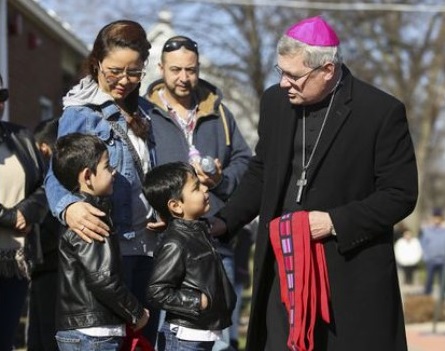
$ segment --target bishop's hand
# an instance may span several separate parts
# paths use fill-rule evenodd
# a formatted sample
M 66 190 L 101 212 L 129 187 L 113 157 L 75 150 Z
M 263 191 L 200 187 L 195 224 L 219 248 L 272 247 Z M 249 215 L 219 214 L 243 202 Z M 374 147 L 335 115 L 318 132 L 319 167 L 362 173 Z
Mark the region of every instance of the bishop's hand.
M 320 240 L 331 235 L 332 235 L 332 222 L 329 213 L 320 211 L 310 211 L 309 214 L 309 221 L 310 229 L 312 240 Z

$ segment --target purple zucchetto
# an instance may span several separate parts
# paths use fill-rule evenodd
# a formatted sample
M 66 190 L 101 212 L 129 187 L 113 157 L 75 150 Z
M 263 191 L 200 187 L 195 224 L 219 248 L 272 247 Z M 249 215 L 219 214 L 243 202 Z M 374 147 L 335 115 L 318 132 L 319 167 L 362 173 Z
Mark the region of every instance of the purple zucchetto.
M 340 42 L 335 32 L 323 18 L 319 16 L 308 18 L 293 25 L 287 30 L 285 34 L 289 37 L 312 46 L 337 46 Z

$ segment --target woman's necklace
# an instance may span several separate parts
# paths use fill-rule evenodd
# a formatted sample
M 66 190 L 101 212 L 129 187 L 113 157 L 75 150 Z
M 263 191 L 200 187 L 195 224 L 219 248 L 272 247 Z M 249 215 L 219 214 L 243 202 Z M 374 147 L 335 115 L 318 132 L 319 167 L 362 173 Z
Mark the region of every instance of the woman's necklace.
M 327 120 L 335 95 L 336 90 L 335 87 L 328 106 L 319 132 L 317 137 L 313 148 L 309 156 L 307 163 L 306 162 L 306 109 L 307 108 L 303 107 L 303 117 L 302 140 L 302 171 L 300 177 L 297 181 L 297 186 L 298 186 L 296 202 L 300 204 L 304 188 L 307 184 L 307 170 L 311 163 L 319 142 Z

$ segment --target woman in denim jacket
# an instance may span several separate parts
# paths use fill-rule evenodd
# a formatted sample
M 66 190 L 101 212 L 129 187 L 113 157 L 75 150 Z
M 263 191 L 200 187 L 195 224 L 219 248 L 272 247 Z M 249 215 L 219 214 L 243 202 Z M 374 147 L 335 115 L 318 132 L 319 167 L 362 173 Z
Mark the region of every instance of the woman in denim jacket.
M 151 270 L 153 252 L 156 242 L 156 234 L 146 228 L 154 213 L 141 191 L 141 179 L 154 165 L 154 144 L 149 115 L 152 106 L 144 99 L 139 97 L 139 88 L 151 46 L 141 25 L 133 21 L 121 20 L 110 23 L 101 29 L 95 41 L 92 51 L 86 61 L 85 67 L 88 73 L 64 98 L 64 111 L 59 123 L 58 137 L 75 132 L 97 135 L 107 144 L 110 157 L 110 163 L 116 170 L 114 192 L 111 199 L 113 208 L 111 215 L 114 227 L 119 235 L 125 279 L 129 288 L 140 301 L 145 301 L 144 289 Z M 50 169 L 45 181 L 46 192 L 51 210 L 58 218 L 86 241 L 102 240 L 102 235 L 107 235 L 108 227 L 101 217 L 105 215 L 99 210 L 68 191 L 60 184 Z M 151 312 L 151 318 L 143 333 L 154 345 L 158 320 L 156 311 L 145 303 Z

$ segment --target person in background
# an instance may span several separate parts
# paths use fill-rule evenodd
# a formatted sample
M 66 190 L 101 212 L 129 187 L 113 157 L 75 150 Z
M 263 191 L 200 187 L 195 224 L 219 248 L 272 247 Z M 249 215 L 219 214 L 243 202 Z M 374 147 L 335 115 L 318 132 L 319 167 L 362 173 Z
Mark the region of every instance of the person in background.
M 115 182 L 115 190 L 111 198 L 112 202 L 111 218 L 120 241 L 125 280 L 132 293 L 150 309 L 151 319 L 141 333 L 155 346 L 159 312 L 147 305 L 145 298 L 145 286 L 151 270 L 153 253 L 157 240 L 157 234 L 146 227 L 153 217 L 153 212 L 142 192 L 142 181 L 144 176 L 155 165 L 154 140 L 150 123 L 151 105 L 139 95 L 140 82 L 144 75 L 151 45 L 147 40 L 146 32 L 139 23 L 127 20 L 118 20 L 105 25 L 99 32 L 85 64 L 85 77 L 81 79 L 80 83 L 71 89 L 63 99 L 64 111 L 59 121 L 58 137 L 75 132 L 95 135 L 105 142 L 108 148 L 111 165 L 116 169 Z M 45 181 L 45 188 L 51 210 L 58 219 L 85 240 L 89 242 L 96 240 L 102 241 L 109 232 L 109 226 L 101 219 L 105 214 L 75 194 L 71 193 L 58 182 L 50 168 Z
M 130 292 L 124 282 L 118 236 L 114 231 L 110 215 L 111 205 L 109 196 L 113 193 L 113 181 L 116 172 L 110 164 L 107 146 L 104 141 L 95 136 L 78 133 L 70 133 L 58 139 L 52 159 L 52 168 L 55 176 L 63 185 L 67 189 L 106 214 L 102 218 L 110 229 L 110 235 L 101 242 L 95 241 L 91 243 L 86 242 L 69 227 L 61 236 L 59 242 L 59 260 L 56 319 L 57 332 L 56 337 L 60 351 L 70 351 L 75 348 L 80 350 L 119 351 L 125 335 L 126 323 L 136 330 L 141 329 L 148 321 L 149 313 Z M 75 285 L 75 294 L 72 290 Z
M 437 274 L 440 286 L 443 275 L 443 271 L 445 264 L 445 223 L 442 209 L 438 208 L 434 208 L 429 223 L 421 227 L 420 239 L 423 252 L 423 258 L 426 268 L 426 276 L 424 293 L 428 295 L 432 293 L 433 289 L 434 280 Z
M 236 296 L 226 274 L 219 255 L 211 245 L 207 222 L 200 218 L 210 209 L 210 201 L 207 187 L 199 181 L 196 171 L 189 163 L 175 162 L 156 167 L 146 178 L 144 184 L 144 192 L 153 207 L 167 224 L 167 228 L 162 235 L 162 239 L 155 253 L 154 267 L 147 289 L 148 298 L 153 304 L 166 311 L 166 317 L 158 338 L 158 351 L 211 351 L 214 341 L 221 337 L 223 329 L 231 325 L 231 314 L 235 306 Z
M 40 236 L 39 247 L 41 251 L 41 260 L 35 264 L 31 276 L 31 283 L 29 295 L 29 316 L 27 336 L 27 351 L 57 351 L 58 349 L 56 341 L 54 337 L 56 331 L 55 326 L 55 311 L 57 284 L 57 262 L 58 258 L 57 247 L 59 237 L 62 232 L 63 228 L 60 222 L 48 211 L 44 219 L 39 228 Z M 47 170 L 57 136 L 58 124 L 57 118 L 40 122 L 34 130 L 34 138 L 45 164 Z
M 414 281 L 414 274 L 422 258 L 422 248 L 419 239 L 413 235 L 412 230 L 406 229 L 401 237 L 395 243 L 394 249 L 396 261 L 403 273 L 404 277 L 403 283 L 408 285 L 412 285 Z
M 12 123 L 2 121 L 5 103 L 9 96 L 9 90 L 3 86 L 3 78 L 0 74 L 0 209 L 0 350 L 9 351 L 13 349 L 14 340 L 26 299 L 32 266 L 37 258 L 37 251 L 35 245 L 38 241 L 38 226 L 48 211 L 45 195 L 42 185 L 44 174 L 44 166 L 32 135 L 27 129 Z
M 356 78 L 342 62 L 340 40 L 330 25 L 318 16 L 305 19 L 291 26 L 280 39 L 277 46 L 277 63 L 275 67 L 279 75 L 279 82 L 266 90 L 260 102 L 259 138 L 255 153 L 243 178 L 227 204 L 217 216 L 222 220 L 214 221 L 213 232 L 220 235 L 227 229 L 226 240 L 259 214 L 259 223 L 255 249 L 253 287 L 250 319 L 246 351 L 283 351 L 291 349 L 326 351 L 406 351 L 407 347 L 402 304 L 393 249 L 393 225 L 411 213 L 417 201 L 417 171 L 414 150 L 403 103 L 386 93 Z
M 155 106 L 151 115 L 154 134 L 156 138 L 156 153 L 158 165 L 176 161 L 189 162 L 193 164 L 201 182 L 209 188 L 211 208 L 207 216 L 211 217 L 223 206 L 237 186 L 251 156 L 251 152 L 239 130 L 234 117 L 222 101 L 223 97 L 221 91 L 208 82 L 199 78 L 200 69 L 198 44 L 186 36 L 176 36 L 167 40 L 163 47 L 159 66 L 162 78 L 149 86 L 146 96 Z M 234 253 L 231 244 L 215 241 L 216 247 L 222 258 L 223 263 L 230 280 L 234 285 Z M 229 330 L 223 331 L 223 338 L 215 343 L 214 351 L 221 350 L 231 350 Z
M 394 239 L 394 243 L 403 236 L 403 233 L 407 230 L 409 230 L 405 224 L 403 223 L 405 222 L 399 222 L 398 224 L 397 222 L 393 229 L 394 235 L 393 233 Z

